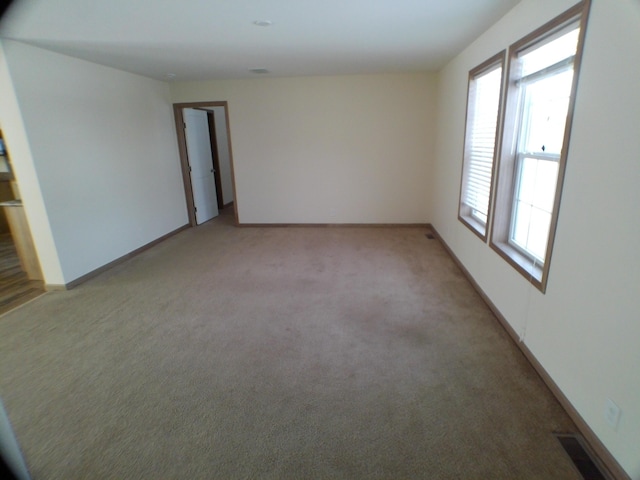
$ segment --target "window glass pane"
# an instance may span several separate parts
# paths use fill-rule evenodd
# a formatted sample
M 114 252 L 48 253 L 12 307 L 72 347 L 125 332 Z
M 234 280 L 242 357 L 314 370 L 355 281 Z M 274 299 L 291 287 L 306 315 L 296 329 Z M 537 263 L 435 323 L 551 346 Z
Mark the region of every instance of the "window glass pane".
M 512 239 L 513 242 L 534 257 L 540 266 L 543 262 L 545 256 L 551 217 L 551 213 L 543 211 L 523 202 L 517 202 L 514 217 L 514 231 Z
M 574 29 L 556 39 L 549 42 L 544 45 L 535 48 L 535 50 L 524 53 L 521 57 L 522 77 L 538 71 L 555 64 L 576 54 L 579 32 L 579 27 L 575 25 Z
M 530 226 L 527 241 L 526 249 L 541 262 L 542 262 L 545 256 L 551 217 L 551 214 L 535 208 L 531 208 Z
M 545 254 L 550 220 L 554 202 L 558 170 L 558 162 L 553 160 L 539 159 L 528 157 L 523 157 L 518 172 L 517 187 L 517 199 L 515 203 L 511 240 L 536 258 L 542 263 Z
M 532 257 L 540 266 L 544 262 L 551 219 L 555 198 L 559 161 L 562 149 L 573 80 L 573 58 L 576 52 L 579 30 L 575 24 L 543 43 L 519 53 L 520 75 L 521 81 L 516 83 L 520 91 L 520 122 L 516 145 L 516 172 L 512 218 L 509 236 L 510 241 Z M 572 60 L 563 65 L 562 60 Z
M 539 152 L 560 154 L 562 147 L 573 76 L 573 69 L 545 77 L 523 87 L 525 91 L 525 109 L 523 122 L 526 129 L 525 143 L 521 148 L 527 152 Z
M 524 157 L 520 167 L 518 187 L 518 199 L 529 204 L 533 203 L 533 199 L 535 190 L 536 177 L 537 161 L 536 159 Z
M 514 227 L 512 239 L 516 244 L 523 248 L 526 248 L 527 242 L 531 210 L 530 204 L 518 201 L 516 203 L 514 215 Z
M 531 203 L 536 207 L 550 213 L 553 209 L 558 171 L 558 161 L 538 160 L 535 181 L 535 187 Z

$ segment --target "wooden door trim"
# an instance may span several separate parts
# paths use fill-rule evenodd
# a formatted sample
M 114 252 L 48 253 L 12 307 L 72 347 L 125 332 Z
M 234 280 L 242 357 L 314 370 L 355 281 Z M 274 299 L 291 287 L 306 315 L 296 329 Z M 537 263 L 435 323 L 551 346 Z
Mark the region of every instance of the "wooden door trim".
M 190 226 L 197 226 L 194 209 L 193 193 L 189 170 L 186 142 L 183 111 L 184 108 L 218 107 L 224 107 L 227 135 L 227 139 L 230 161 L 231 177 L 232 181 L 234 213 L 234 219 L 236 226 L 238 223 L 238 202 L 234 168 L 229 116 L 228 101 L 206 101 L 204 102 L 174 103 L 173 105 L 175 122 L 178 144 L 178 148 L 185 192 L 185 199 L 187 207 L 189 222 Z
M 178 144 L 178 148 L 182 173 L 189 223 L 192 227 L 197 225 L 195 217 L 193 194 L 192 185 L 190 176 L 188 158 L 186 145 L 185 124 L 183 112 L 183 108 L 190 108 L 177 105 L 179 104 L 174 104 L 174 115 Z

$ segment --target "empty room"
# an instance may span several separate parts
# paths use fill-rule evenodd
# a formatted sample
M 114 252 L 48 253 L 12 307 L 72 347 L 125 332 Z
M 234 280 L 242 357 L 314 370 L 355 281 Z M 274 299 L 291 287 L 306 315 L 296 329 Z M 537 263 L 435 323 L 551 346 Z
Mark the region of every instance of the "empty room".
M 640 2 L 636 0 L 350 0 L 128 1 L 14 0 L 0 18 L 0 179 L 10 193 L 0 203 L 14 246 L 13 261 L 31 287 L 0 301 L 0 465 L 5 478 L 32 479 L 138 478 L 515 479 L 640 479 L 640 268 L 638 207 L 640 203 Z M 0 275 L 0 289 L 18 284 Z

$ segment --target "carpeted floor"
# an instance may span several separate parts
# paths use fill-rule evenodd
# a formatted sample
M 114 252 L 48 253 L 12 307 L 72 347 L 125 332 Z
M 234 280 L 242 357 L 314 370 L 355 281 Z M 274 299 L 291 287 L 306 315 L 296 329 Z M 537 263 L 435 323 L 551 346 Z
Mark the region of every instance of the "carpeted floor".
M 572 423 L 437 241 L 427 239 L 422 228 L 233 228 L 225 218 L 185 231 L 137 257 L 68 292 L 51 292 L 0 318 L 0 393 L 34 479 L 53 479 L 579 479 L 552 431 L 574 431 Z

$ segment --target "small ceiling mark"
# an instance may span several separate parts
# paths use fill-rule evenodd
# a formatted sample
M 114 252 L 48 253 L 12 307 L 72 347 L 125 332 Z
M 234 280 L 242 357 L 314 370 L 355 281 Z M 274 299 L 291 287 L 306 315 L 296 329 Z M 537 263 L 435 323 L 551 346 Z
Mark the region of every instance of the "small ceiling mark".
M 269 20 L 257 20 L 253 22 L 254 25 L 262 27 L 268 27 L 273 25 L 273 22 Z
M 269 70 L 265 68 L 250 68 L 249 71 L 255 74 L 268 74 L 269 72 Z

